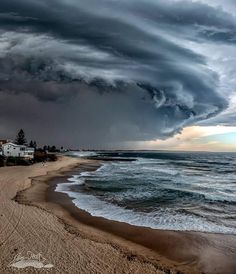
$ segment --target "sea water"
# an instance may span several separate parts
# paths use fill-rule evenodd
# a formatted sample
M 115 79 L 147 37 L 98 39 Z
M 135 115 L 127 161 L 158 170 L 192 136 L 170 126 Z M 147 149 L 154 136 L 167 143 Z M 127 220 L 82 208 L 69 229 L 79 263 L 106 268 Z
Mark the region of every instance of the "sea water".
M 111 161 L 104 163 L 97 171 L 79 173 L 75 171 L 68 181 L 57 186 L 57 191 L 66 193 L 72 198 L 75 205 L 89 212 L 94 216 L 99 216 L 118 221 L 125 222 L 135 225 L 160 229 L 209 232 L 236 234 L 236 153 L 230 153 L 155 152 L 121 152 L 103 152 L 97 153 L 100 157 L 125 158 L 135 159 L 135 161 Z M 76 157 L 95 155 L 94 153 L 73 153 Z

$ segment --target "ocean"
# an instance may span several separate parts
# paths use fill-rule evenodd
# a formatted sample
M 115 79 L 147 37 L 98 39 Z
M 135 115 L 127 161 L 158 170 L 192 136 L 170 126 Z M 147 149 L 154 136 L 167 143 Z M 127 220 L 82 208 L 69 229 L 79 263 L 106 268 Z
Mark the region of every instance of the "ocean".
M 161 152 L 119 151 L 117 152 L 70 152 L 75 157 L 95 156 L 110 158 L 131 158 L 135 161 L 110 161 L 106 162 L 94 172 L 84 172 L 80 174 L 75 169 L 68 181 L 57 185 L 56 191 L 66 193 L 73 199 L 73 203 L 78 207 L 90 213 L 94 216 L 98 216 L 135 225 L 159 229 L 209 232 L 229 234 L 236 234 L 236 153 L 225 153 Z

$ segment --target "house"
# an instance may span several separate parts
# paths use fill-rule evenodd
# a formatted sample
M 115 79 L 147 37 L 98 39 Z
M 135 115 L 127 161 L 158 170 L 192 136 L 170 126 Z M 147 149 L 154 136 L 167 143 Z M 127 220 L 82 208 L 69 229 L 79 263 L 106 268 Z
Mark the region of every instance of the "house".
M 3 155 L 2 146 L 2 145 L 7 143 L 11 141 L 10 140 L 4 139 L 0 139 L 0 156 Z
M 34 157 L 34 148 L 31 148 L 24 145 L 18 145 L 11 142 L 8 142 L 2 145 L 2 155 L 6 156 L 7 157 L 19 157 L 27 159 L 33 159 Z
M 2 145 L 7 143 L 11 141 L 10 140 L 4 139 L 0 139 L 0 147 L 1 149 Z

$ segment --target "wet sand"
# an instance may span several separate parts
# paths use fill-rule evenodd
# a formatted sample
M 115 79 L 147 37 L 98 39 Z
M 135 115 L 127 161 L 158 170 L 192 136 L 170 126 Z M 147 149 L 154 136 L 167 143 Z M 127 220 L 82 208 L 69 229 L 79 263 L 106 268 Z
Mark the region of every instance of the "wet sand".
M 32 179 L 32 187 L 19 189 L 17 195 L 12 197 L 17 202 L 11 201 L 15 207 L 23 207 L 24 223 L 22 217 L 16 229 L 18 233 L 22 232 L 29 236 L 27 241 L 21 244 L 22 248 L 30 248 L 29 241 L 33 241 L 34 250 L 44 246 L 43 255 L 55 265 L 54 273 L 201 273 L 235 273 L 236 265 L 236 236 L 193 232 L 180 232 L 159 230 L 135 226 L 98 217 L 93 217 L 88 213 L 75 207 L 71 199 L 66 194 L 54 192 L 56 184 L 63 181 L 66 175 L 65 171 L 79 165 L 76 169 L 81 171 L 93 170 L 100 166 L 100 162 L 92 161 L 82 162 L 78 162 L 59 172 L 53 172 L 47 175 L 37 177 Z M 10 245 L 11 236 L 0 248 L 0 252 L 5 252 L 8 247 L 12 249 L 10 254 L 16 252 L 13 246 L 17 246 L 18 240 L 13 238 Z M 42 238 L 37 237 L 42 228 Z M 10 214 L 8 221 L 14 222 L 9 218 L 14 216 Z M 21 273 L 33 273 L 25 271 Z M 33 239 L 32 234 L 37 236 Z M 33 219 L 36 214 L 38 218 Z M 0 255 L 0 259 L 4 256 Z
M 70 213 L 71 216 L 80 222 L 107 232 L 132 242 L 143 246 L 169 260 L 175 262 L 175 266 L 181 271 L 188 271 L 193 272 L 196 270 L 201 272 L 218 273 L 235 273 L 236 267 L 236 236 L 229 235 L 193 232 L 167 231 L 135 226 L 120 222 L 108 220 L 101 217 L 94 217 L 86 211 L 77 208 L 72 201 L 66 194 L 55 192 L 55 188 L 58 182 L 58 178 L 50 181 L 50 186 L 47 190 L 46 201 L 52 202 L 58 204 Z M 81 166 L 81 172 L 84 171 L 93 170 L 96 166 L 90 164 Z M 157 255 L 156 260 L 160 259 Z M 147 259 L 148 255 L 143 257 Z

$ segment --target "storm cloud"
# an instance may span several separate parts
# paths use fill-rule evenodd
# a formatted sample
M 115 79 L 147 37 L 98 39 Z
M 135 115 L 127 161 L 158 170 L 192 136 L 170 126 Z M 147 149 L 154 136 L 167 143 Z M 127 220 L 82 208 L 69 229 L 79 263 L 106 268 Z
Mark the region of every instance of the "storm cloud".
M 98 1 L 92 0 L 81 1 L 69 0 L 36 1 L 28 0 L 1 0 L 0 16 L 0 134 L 12 136 L 16 129 L 23 126 L 33 138 L 39 138 L 41 142 L 55 142 L 77 146 L 96 147 L 107 147 L 127 141 L 142 141 L 169 137 L 188 125 L 192 125 L 216 116 L 227 108 L 229 99 L 222 85 L 220 72 L 209 64 L 209 56 L 199 49 L 206 46 L 210 53 L 211 47 L 236 47 L 236 19 L 230 10 L 211 5 L 206 1 L 180 1 L 124 0 L 114 1 L 102 0 Z

